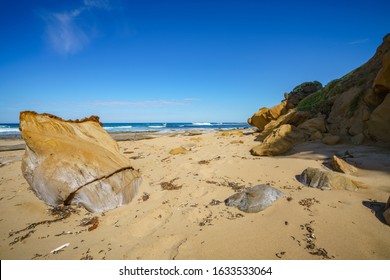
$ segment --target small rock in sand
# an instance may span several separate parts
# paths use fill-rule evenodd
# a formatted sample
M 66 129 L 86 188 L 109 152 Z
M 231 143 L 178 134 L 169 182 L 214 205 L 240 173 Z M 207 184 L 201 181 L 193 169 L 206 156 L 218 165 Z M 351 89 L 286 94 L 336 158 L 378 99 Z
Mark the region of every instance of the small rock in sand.
M 334 155 L 332 158 L 332 162 L 331 163 L 333 170 L 339 172 L 347 174 L 351 174 L 357 171 L 357 168 L 348 163 L 342 159 Z
M 188 150 L 182 147 L 177 147 L 179 148 L 175 148 L 169 151 L 171 152 L 168 152 L 172 155 L 182 154 L 186 154 L 188 151 Z
M 355 191 L 361 188 L 365 188 L 364 184 L 360 182 L 353 180 L 346 176 L 338 173 L 318 168 L 314 168 L 308 167 L 303 171 L 299 177 L 299 181 L 305 185 L 310 187 L 317 188 L 322 190 L 339 189 L 343 189 Z
M 248 188 L 239 193 L 234 194 L 225 200 L 225 206 L 236 206 L 239 210 L 250 213 L 255 213 L 261 211 L 270 206 L 279 198 L 284 196 L 284 193 L 274 188 L 269 185 L 261 184 L 263 185 L 257 185 L 251 188 Z

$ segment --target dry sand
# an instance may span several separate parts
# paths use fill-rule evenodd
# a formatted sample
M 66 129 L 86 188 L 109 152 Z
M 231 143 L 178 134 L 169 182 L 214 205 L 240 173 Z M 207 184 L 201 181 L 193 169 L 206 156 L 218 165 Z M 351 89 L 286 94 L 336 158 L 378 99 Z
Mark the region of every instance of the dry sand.
M 143 182 L 135 199 L 129 204 L 104 213 L 94 214 L 76 206 L 77 212 L 58 222 L 40 224 L 19 233 L 12 234 L 34 223 L 56 218 L 48 213 L 50 208 L 37 198 L 30 189 L 21 172 L 21 160 L 24 150 L 0 151 L 0 259 L 7 259 L 229 259 L 347 259 L 390 259 L 390 226 L 384 224 L 380 211 L 390 194 L 390 151 L 368 146 L 325 146 L 316 142 L 300 144 L 288 156 L 272 157 L 252 157 L 248 151 L 256 144 L 250 129 L 242 135 L 217 132 L 193 136 L 179 135 L 164 135 L 150 139 L 119 141 L 120 149 L 136 169 L 142 172 Z M 355 192 L 341 190 L 323 191 L 303 186 L 296 178 L 306 167 L 318 167 L 333 154 L 347 150 L 354 155 L 353 161 L 360 168 L 356 176 L 367 185 L 367 189 Z M 223 200 L 235 193 L 232 187 L 243 186 L 248 187 L 267 182 L 287 195 L 262 212 L 249 214 L 224 205 Z M 94 230 L 91 225 L 81 226 L 81 220 L 95 216 L 99 219 Z M 0 146 L 10 146 L 23 144 L 21 140 L 0 140 Z M 186 154 L 171 155 L 168 151 L 181 146 L 189 150 Z M 162 185 L 182 187 L 174 190 L 163 190 L 161 185 L 164 181 L 173 183 Z M 54 249 L 66 243 L 70 245 L 57 253 L 49 253 Z M 307 241 L 311 231 L 315 236 L 314 242 Z

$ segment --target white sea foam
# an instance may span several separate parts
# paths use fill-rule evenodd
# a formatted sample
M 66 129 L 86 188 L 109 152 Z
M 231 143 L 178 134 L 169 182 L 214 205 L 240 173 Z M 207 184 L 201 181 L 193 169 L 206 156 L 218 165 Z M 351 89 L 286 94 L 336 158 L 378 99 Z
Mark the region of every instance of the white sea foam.
M 130 126 L 106 126 L 108 127 L 103 126 L 104 129 L 108 131 L 124 131 L 128 130 L 132 128 L 132 126 L 128 125 Z
M 164 128 L 167 126 L 162 125 L 164 126 L 153 125 L 151 126 L 147 126 L 150 128 Z
M 192 123 L 194 126 L 212 126 L 212 124 L 207 122 L 196 122 Z
M 0 129 L 0 134 L 3 133 L 19 132 L 19 129 L 17 128 L 10 128 L 5 126 L 1 126 Z

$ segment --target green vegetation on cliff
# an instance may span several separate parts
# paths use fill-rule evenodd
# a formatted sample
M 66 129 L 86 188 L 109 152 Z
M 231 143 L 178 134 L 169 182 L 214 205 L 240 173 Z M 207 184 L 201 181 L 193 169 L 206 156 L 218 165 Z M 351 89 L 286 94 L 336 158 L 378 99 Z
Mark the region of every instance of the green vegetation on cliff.
M 327 92 L 323 89 L 309 95 L 300 101 L 297 107 L 298 112 L 299 111 L 315 111 L 319 110 L 323 103 L 327 100 L 328 96 Z

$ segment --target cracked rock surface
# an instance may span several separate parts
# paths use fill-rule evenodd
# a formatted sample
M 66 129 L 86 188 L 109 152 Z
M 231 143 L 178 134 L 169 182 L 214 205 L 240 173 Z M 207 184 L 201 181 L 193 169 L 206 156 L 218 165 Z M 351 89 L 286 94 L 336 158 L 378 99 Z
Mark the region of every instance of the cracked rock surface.
M 102 127 L 98 117 L 93 116 L 87 119 L 72 121 L 66 121 L 55 116 L 26 111 L 20 113 L 20 129 L 22 137 L 26 143 L 26 148 L 22 163 L 22 171 L 25 178 L 37 196 L 49 205 L 56 206 L 60 204 L 78 204 L 83 206 L 91 212 L 100 212 L 111 209 L 130 202 L 136 193 L 141 180 L 139 173 L 132 168 L 129 161 L 120 153 L 118 145 Z

